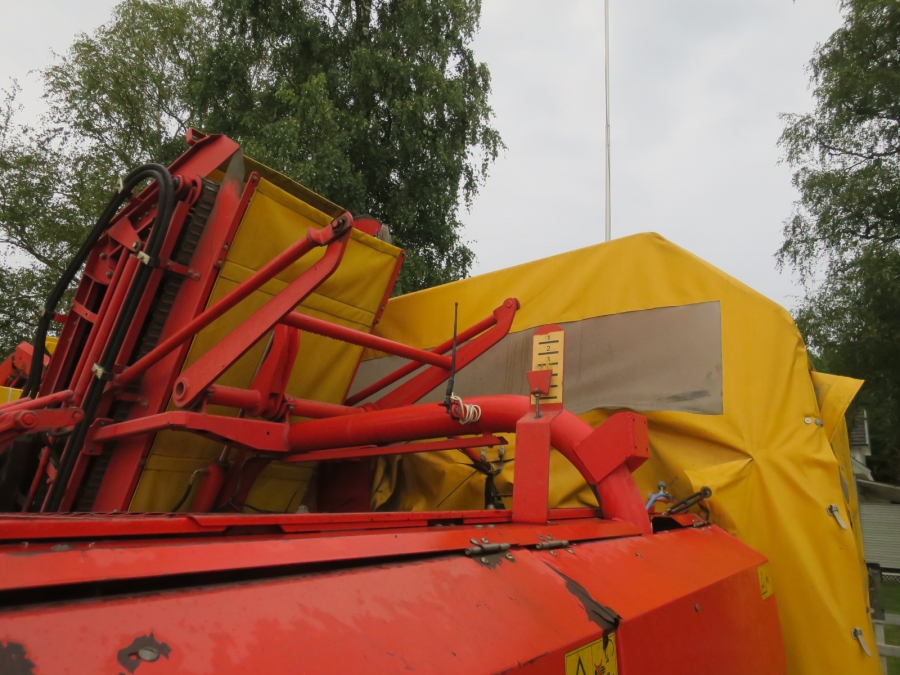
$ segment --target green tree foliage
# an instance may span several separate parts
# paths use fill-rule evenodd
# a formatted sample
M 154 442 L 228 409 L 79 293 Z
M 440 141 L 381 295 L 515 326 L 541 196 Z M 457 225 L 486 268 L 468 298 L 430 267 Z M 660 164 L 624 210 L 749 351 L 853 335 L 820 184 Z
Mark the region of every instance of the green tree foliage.
M 0 107 L 0 291 L 0 352 L 28 337 L 49 288 L 105 204 L 118 175 L 147 160 L 169 163 L 184 150 L 184 132 L 191 126 L 231 136 L 244 146 L 245 152 L 358 214 L 368 212 L 390 225 L 396 242 L 407 249 L 407 264 L 398 286 L 405 292 L 466 276 L 474 256 L 461 237 L 460 208 L 469 205 L 503 143 L 491 125 L 490 80 L 486 66 L 476 61 L 470 47 L 480 16 L 479 0 L 125 0 L 116 7 L 110 20 L 91 34 L 80 34 L 68 51 L 43 73 L 49 113 L 37 130 L 16 123 L 15 86 Z
M 459 205 L 470 202 L 502 144 L 496 131 L 490 125 L 488 68 L 475 60 L 470 45 L 480 14 L 480 0 L 268 0 L 216 0 L 215 7 L 221 24 L 197 91 L 198 109 L 204 128 L 219 130 L 242 141 L 247 153 L 357 213 L 368 212 L 390 225 L 396 243 L 408 250 L 405 274 L 400 279 L 401 290 L 414 290 L 459 278 L 469 271 L 474 256 L 460 237 Z
M 788 162 L 795 168 L 793 181 L 800 194 L 794 213 L 786 224 L 778 261 L 800 273 L 808 292 L 798 310 L 798 323 L 807 337 L 809 347 L 830 371 L 867 380 L 857 403 L 869 409 L 876 478 L 900 483 L 900 280 L 900 3 L 896 0 L 843 0 L 844 23 L 826 42 L 818 47 L 809 65 L 816 109 L 809 115 L 785 115 L 786 126 L 780 142 Z

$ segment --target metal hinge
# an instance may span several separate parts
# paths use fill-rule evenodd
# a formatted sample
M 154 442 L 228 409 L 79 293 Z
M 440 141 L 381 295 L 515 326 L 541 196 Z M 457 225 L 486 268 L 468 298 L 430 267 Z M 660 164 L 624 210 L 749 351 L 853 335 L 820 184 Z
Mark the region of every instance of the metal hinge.
M 477 545 L 470 548 L 465 549 L 465 554 L 468 556 L 480 556 L 485 554 L 496 553 L 507 551 L 510 547 L 509 543 L 479 543 L 473 539 L 472 543 Z
M 840 526 L 844 530 L 848 529 L 841 515 L 839 507 L 834 504 L 832 504 L 827 507 L 827 511 L 829 515 L 833 516 Z
M 549 550 L 553 549 L 566 548 L 570 545 L 568 540 L 551 540 L 537 543 L 535 548 L 539 550 Z
M 856 627 L 851 632 L 851 636 L 858 641 L 863 650 L 867 656 L 871 658 L 873 655 L 865 641 L 863 629 Z

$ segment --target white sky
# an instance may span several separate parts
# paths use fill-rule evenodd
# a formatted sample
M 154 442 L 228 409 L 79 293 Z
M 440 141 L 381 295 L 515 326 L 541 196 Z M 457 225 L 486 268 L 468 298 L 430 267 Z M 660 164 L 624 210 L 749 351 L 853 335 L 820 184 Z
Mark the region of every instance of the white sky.
M 789 275 L 775 272 L 773 253 L 779 247 L 781 227 L 795 197 L 788 168 L 778 165 L 779 112 L 805 112 L 811 104 L 804 67 L 817 43 L 824 41 L 841 22 L 835 0 L 611 0 L 613 237 L 654 230 L 788 307 L 799 292 Z M 463 214 L 467 234 L 478 257 L 477 274 L 595 243 L 603 239 L 603 0 L 483 0 L 482 29 L 476 41 L 476 53 L 492 70 L 495 123 L 508 146 L 469 214 Z M 32 71 L 52 63 L 52 51 L 64 53 L 77 31 L 89 31 L 107 19 L 115 0 L 0 0 L 0 86 L 7 87 L 9 77 L 17 77 L 24 90 L 21 100 L 29 114 L 40 112 L 40 80 Z

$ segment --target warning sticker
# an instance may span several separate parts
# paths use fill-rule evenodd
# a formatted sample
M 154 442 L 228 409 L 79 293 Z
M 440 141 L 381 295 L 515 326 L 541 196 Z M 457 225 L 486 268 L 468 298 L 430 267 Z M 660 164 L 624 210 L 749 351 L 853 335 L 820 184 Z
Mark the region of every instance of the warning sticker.
M 618 675 L 616 640 L 615 633 L 610 633 L 602 638 L 566 654 L 565 661 L 565 675 Z
M 763 599 L 770 597 L 774 592 L 771 576 L 770 567 L 768 562 L 761 564 L 757 569 L 761 594 Z

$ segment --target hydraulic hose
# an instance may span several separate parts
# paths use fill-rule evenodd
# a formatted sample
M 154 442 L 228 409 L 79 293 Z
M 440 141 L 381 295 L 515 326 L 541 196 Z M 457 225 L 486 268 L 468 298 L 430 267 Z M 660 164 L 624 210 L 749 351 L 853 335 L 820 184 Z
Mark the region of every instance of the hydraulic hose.
M 158 188 L 158 207 L 144 251 L 153 262 L 158 258 L 175 206 L 175 182 L 168 170 L 160 164 L 146 164 L 132 171 L 123 182 L 123 187 L 114 197 L 76 256 L 70 264 L 48 301 L 43 318 L 49 326 L 49 318 L 75 274 L 109 223 L 136 186 L 148 178 L 156 180 Z M 86 434 L 94 418 L 105 388 L 106 380 L 100 376 L 92 379 L 81 405 L 85 416 L 72 432 L 62 454 L 56 478 L 53 482 L 47 500 L 46 510 L 54 511 L 59 508 Z M 98 363 L 100 374 L 111 372 L 152 271 L 151 265 L 141 264 L 136 271 L 106 345 Z M 46 328 L 43 335 L 37 335 L 36 339 L 46 337 Z M 34 363 L 29 377 L 36 372 Z

